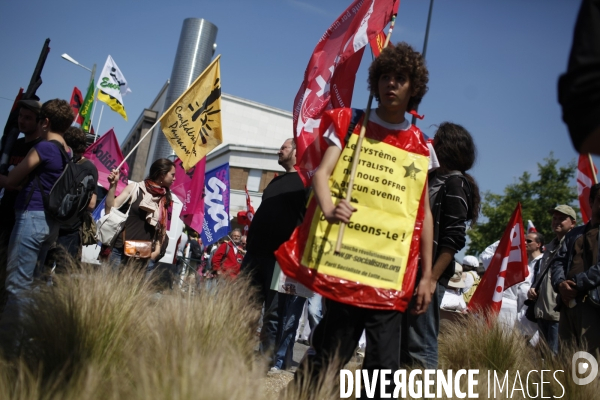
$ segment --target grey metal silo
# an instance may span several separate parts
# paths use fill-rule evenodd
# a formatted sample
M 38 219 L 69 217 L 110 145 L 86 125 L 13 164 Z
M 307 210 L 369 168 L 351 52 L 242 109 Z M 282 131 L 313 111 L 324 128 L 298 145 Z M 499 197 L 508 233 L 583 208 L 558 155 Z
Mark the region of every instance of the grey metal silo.
M 167 110 L 170 106 L 193 82 L 210 63 L 216 47 L 217 26 L 204 19 L 196 18 L 186 18 L 183 23 L 177 50 L 174 62 L 169 85 L 166 96 L 165 107 L 163 112 Z M 153 159 L 148 161 L 150 165 L 153 161 L 159 158 L 165 158 L 173 154 L 173 150 L 163 134 L 157 136 Z

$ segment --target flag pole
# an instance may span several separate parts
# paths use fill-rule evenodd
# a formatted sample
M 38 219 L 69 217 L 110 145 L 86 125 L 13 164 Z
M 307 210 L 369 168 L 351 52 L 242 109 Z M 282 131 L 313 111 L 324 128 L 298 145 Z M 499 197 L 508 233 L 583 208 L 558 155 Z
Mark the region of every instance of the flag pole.
M 368 123 L 371 111 L 373 96 L 372 92 L 369 96 L 367 107 L 365 111 L 364 118 L 360 131 L 353 157 L 352 165 L 349 178 L 349 182 L 347 188 L 346 200 L 350 203 L 352 194 L 352 189 L 360 155 L 363 140 L 366 133 L 366 127 Z M 346 224 L 341 221 L 335 248 L 335 254 L 340 253 Z M 389 43 L 396 19 L 396 14 L 394 14 L 391 19 L 390 26 L 385 42 L 382 49 L 385 49 Z
M 590 165 L 591 173 L 592 171 L 593 181 L 595 185 L 596 183 L 597 185 L 598 181 L 596 173 L 594 166 L 593 159 L 592 161 L 591 153 L 588 153 L 588 157 Z
M 124 158 L 121 162 L 116 168 L 116 169 L 120 169 L 121 167 L 125 162 L 137 148 L 143 140 L 147 137 L 149 133 L 151 133 L 156 126 L 160 121 L 160 119 L 158 119 L 152 126 L 137 143 Z
M 93 125 L 93 119 L 95 110 L 95 106 L 97 101 L 96 98 L 97 92 L 97 88 L 94 88 L 93 99 L 92 109 L 92 113 L 90 119 L 90 131 Z M 98 136 L 96 133 L 94 143 L 97 139 L 97 135 Z
M 432 15 L 432 11 L 434 0 L 430 0 L 430 4 L 429 9 L 427 22 L 425 35 L 422 56 L 425 61 L 427 48 L 430 28 L 431 19 Z M 411 124 L 416 126 L 416 115 L 413 115 L 412 119 Z M 415 108 L 415 113 L 418 112 L 418 104 Z
M 101 110 L 99 118 L 96 129 L 97 132 L 100 132 L 100 125 L 103 113 L 104 108 L 104 104 L 103 103 Z M 97 138 L 97 135 L 96 136 Z

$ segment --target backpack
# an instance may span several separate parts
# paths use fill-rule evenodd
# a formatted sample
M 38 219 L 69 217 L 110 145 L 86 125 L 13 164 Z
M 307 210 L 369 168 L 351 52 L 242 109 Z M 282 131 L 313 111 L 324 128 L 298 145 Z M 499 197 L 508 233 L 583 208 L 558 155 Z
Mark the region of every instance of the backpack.
M 38 173 L 36 176 L 38 187 L 42 195 L 45 211 L 53 218 L 63 223 L 71 223 L 77 220 L 83 210 L 85 210 L 95 190 L 95 186 L 94 178 L 85 167 L 85 163 L 76 163 L 66 152 L 60 142 L 53 140 L 49 141 L 58 147 L 65 162 L 65 166 L 62 173 L 54 184 L 49 193 L 47 195 L 43 188 Z M 26 202 L 29 203 L 33 193 L 32 189 Z

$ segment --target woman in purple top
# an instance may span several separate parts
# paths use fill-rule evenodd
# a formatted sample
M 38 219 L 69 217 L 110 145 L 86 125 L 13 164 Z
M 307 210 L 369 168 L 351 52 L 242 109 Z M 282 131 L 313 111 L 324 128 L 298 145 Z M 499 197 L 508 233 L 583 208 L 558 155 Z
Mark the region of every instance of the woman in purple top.
M 0 323 L 0 334 L 14 333 L 20 312 L 20 303 L 27 291 L 31 289 L 34 277 L 39 275 L 49 248 L 57 239 L 59 223 L 45 214 L 42 195 L 36 179 L 37 175 L 44 191 L 47 195 L 65 167 L 65 161 L 62 156 L 59 145 L 71 153 L 63 138 L 63 134 L 70 126 L 75 118 L 68 101 L 54 99 L 43 104 L 38 118 L 38 127 L 42 140 L 31 149 L 23 161 L 10 171 L 7 180 L 8 185 L 15 187 L 22 187 L 17 198 L 15 209 L 16 222 L 10 240 L 8 253 L 6 290 L 8 294 L 8 301 Z

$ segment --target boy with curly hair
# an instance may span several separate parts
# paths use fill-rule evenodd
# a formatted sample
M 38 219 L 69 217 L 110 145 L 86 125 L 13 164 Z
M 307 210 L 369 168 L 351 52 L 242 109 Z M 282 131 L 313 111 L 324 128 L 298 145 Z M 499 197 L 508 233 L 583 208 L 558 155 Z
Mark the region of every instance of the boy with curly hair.
M 369 371 L 371 378 L 373 370 L 397 370 L 400 366 L 400 333 L 405 313 L 399 311 L 378 309 L 366 304 L 351 305 L 327 299 L 324 318 L 317 327 L 311 340 L 315 353 L 307 355 L 298 371 L 295 384 L 302 388 L 307 380 L 309 387 L 316 385 L 320 373 L 325 371 L 336 354 L 341 366 L 345 365 L 353 356 L 362 332 L 366 330 L 367 344 L 363 368 Z M 405 112 L 415 109 L 427 91 L 428 73 L 423 57 L 409 45 L 404 42 L 386 47 L 370 66 L 368 82 L 371 93 L 379 101 L 379 106 L 371 111 L 366 128 L 365 140 L 379 141 L 397 146 L 404 143 L 411 143 L 419 154 L 429 157 L 430 169 L 433 152 L 421 131 L 410 123 L 405 117 Z M 349 224 L 356 209 L 351 203 L 342 198 L 335 205 L 331 197 L 335 189 L 330 187 L 329 180 L 352 133 L 357 133 L 364 121 L 364 116 L 356 117 L 357 110 L 339 109 L 327 111 L 323 117 L 320 129 L 329 145 L 313 178 L 314 194 L 325 219 L 331 224 L 342 222 Z M 414 314 L 423 314 L 432 299 L 428 284 L 432 265 L 433 227 L 427 192 L 426 180 L 420 204 L 424 213 L 420 245 L 421 271 L 422 278 L 414 292 L 414 305 L 410 312 Z M 404 273 L 405 279 L 412 279 L 410 289 L 414 285 L 416 262 L 413 262 L 412 271 Z M 406 304 L 410 300 L 412 289 L 407 295 Z M 411 175 L 403 173 L 404 179 L 411 179 Z M 375 391 L 376 397 L 381 394 L 378 386 Z M 391 391 L 393 384 L 386 388 Z M 356 127 L 351 126 L 356 119 Z M 338 193 L 336 197 L 345 197 Z M 421 170 L 412 170 L 417 173 Z

